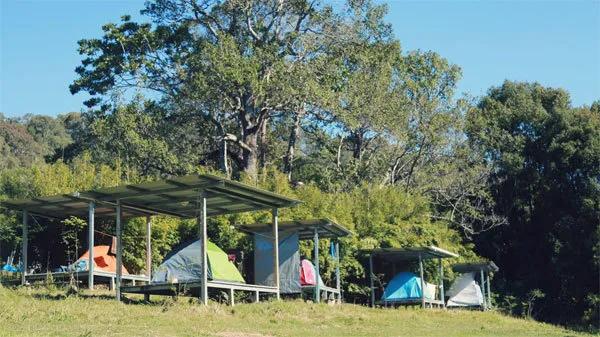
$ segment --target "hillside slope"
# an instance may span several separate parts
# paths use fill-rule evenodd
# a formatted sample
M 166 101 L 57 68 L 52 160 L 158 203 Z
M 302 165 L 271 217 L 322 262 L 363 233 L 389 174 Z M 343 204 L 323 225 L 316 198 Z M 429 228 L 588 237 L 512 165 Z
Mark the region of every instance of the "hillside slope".
M 233 307 L 216 304 L 206 307 L 196 304 L 194 299 L 182 298 L 175 302 L 170 299 L 151 304 L 134 303 L 126 304 L 118 303 L 106 293 L 85 294 L 81 296 L 65 296 L 64 292 L 29 289 L 12 290 L 0 287 L 0 336 L 195 336 L 246 337 L 281 336 L 488 336 L 587 336 L 549 325 L 526 320 L 511 318 L 494 312 L 454 311 L 407 309 L 374 309 L 348 304 L 339 306 L 317 305 L 294 301 L 285 301 L 277 303 L 243 304 Z

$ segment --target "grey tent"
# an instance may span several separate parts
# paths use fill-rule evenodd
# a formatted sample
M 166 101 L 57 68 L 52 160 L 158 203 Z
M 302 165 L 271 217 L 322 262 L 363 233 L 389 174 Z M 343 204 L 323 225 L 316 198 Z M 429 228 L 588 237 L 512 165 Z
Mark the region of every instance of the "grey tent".
M 286 294 L 297 293 L 301 293 L 301 286 L 299 277 L 300 273 L 299 239 L 297 231 L 289 231 L 280 233 L 279 240 L 280 282 L 280 292 Z M 273 242 L 270 233 L 258 233 L 254 235 L 255 261 L 254 265 L 255 283 L 274 286 L 273 265 Z
M 447 303 L 447 307 L 456 307 L 479 306 L 483 305 L 484 298 L 480 287 L 475 280 L 475 272 L 469 272 L 460 275 L 451 286 L 447 294 L 450 297 Z
M 453 271 L 462 274 L 454 283 L 448 293 L 450 297 L 447 306 L 454 307 L 481 306 L 484 311 L 492 307 L 491 298 L 490 273 L 494 273 L 499 271 L 499 269 L 492 260 L 487 262 L 457 264 L 452 267 Z

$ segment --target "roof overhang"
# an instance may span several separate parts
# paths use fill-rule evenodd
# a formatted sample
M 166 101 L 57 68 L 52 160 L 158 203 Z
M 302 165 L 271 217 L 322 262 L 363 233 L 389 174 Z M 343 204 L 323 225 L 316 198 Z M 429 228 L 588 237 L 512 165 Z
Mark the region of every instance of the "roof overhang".
M 96 205 L 95 214 L 98 218 L 114 217 L 116 213 L 116 205 L 121 204 L 123 218 L 153 215 L 165 215 L 183 218 L 193 218 L 198 216 L 201 208 L 201 201 L 203 197 L 207 199 L 207 215 L 210 216 L 293 206 L 301 202 L 300 201 L 244 184 L 216 176 L 203 174 L 205 175 L 190 175 L 138 184 L 131 184 L 74 193 L 28 199 L 3 201 L 2 205 L 8 208 L 20 211 L 26 210 L 32 214 L 52 218 L 62 219 L 72 216 L 87 218 L 89 205 L 92 201 Z
M 452 266 L 452 270 L 455 272 L 461 273 L 476 272 L 480 271 L 489 272 L 498 272 L 499 268 L 492 260 L 487 262 L 477 263 L 469 263 L 457 264 Z
M 351 234 L 351 231 L 331 220 L 326 218 L 321 219 L 297 220 L 279 222 L 278 227 L 280 231 L 298 231 L 300 240 L 312 239 L 316 229 L 318 232 L 319 238 L 334 238 L 343 237 Z M 253 224 L 236 225 L 242 231 L 249 233 L 264 233 L 272 230 L 272 224 L 257 223 Z
M 419 259 L 420 256 L 423 259 L 450 258 L 454 258 L 460 256 L 457 254 L 432 245 L 427 247 L 392 248 L 382 248 L 366 250 L 362 251 L 368 255 L 390 261 L 414 261 Z

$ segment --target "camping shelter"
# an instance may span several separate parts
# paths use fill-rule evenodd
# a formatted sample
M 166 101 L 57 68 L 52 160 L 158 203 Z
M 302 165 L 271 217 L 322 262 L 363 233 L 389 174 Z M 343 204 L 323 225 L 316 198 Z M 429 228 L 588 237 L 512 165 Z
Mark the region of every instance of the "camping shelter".
M 391 263 L 394 275 L 397 263 L 405 263 L 418 262 L 419 268 L 419 277 L 410 273 L 401 273 L 394 276 L 389 284 L 390 290 L 384 293 L 385 297 L 382 296 L 382 305 L 395 304 L 409 304 L 420 303 L 424 309 L 428 303 L 431 306 L 435 305 L 444 306 L 444 296 L 443 273 L 442 258 L 449 258 L 458 257 L 458 255 L 443 249 L 433 246 L 427 247 L 397 248 L 383 248 L 367 250 L 362 251 L 368 255 L 369 259 L 369 278 L 371 293 L 371 306 L 376 306 L 374 281 L 375 277 L 373 260 L 377 258 L 386 262 Z M 438 263 L 440 296 L 438 300 L 425 295 L 429 291 L 435 293 L 435 289 L 427 289 L 429 288 L 424 278 L 423 260 L 437 259 Z
M 122 275 L 122 223 L 125 218 L 146 217 L 146 275 L 141 276 L 144 281 L 149 282 L 151 273 L 150 236 L 152 215 L 161 215 L 197 219 L 200 234 L 202 267 L 201 279 L 191 285 L 199 288 L 202 301 L 206 304 L 208 300 L 208 287 L 230 290 L 232 296 L 235 289 L 255 292 L 257 300 L 260 292 L 274 294 L 279 298 L 279 263 L 273 263 L 275 277 L 273 286 L 255 285 L 208 280 L 207 225 L 207 217 L 234 213 L 270 209 L 272 213 L 272 230 L 274 242 L 278 242 L 278 208 L 295 206 L 299 201 L 237 182 L 211 175 L 190 175 L 138 184 L 132 184 L 61 195 L 20 200 L 8 200 L 1 203 L 5 207 L 22 212 L 23 217 L 22 230 L 22 260 L 24 266 L 28 266 L 27 254 L 28 250 L 28 226 L 30 217 L 44 217 L 52 219 L 63 219 L 73 216 L 88 219 L 88 249 L 94 246 L 94 222 L 96 218 L 105 218 L 114 219 L 116 236 L 116 271 L 115 280 L 116 298 L 120 300 L 122 291 L 148 294 L 161 292 L 171 288 L 168 284 L 122 287 L 122 281 L 127 275 Z M 93 248 L 89 255 L 88 287 L 93 288 L 95 276 L 100 275 L 93 267 Z M 30 277 L 26 267 L 20 283 L 26 284 Z M 277 244 L 273 252 L 273 261 L 279 261 Z
M 326 298 L 331 293 L 336 300 L 341 302 L 341 285 L 339 267 L 340 252 L 339 247 L 339 238 L 352 234 L 349 230 L 329 219 L 317 219 L 286 221 L 279 224 L 280 235 L 278 248 L 280 252 L 279 269 L 281 273 L 281 292 L 288 294 L 299 294 L 310 291 L 313 295 L 315 302 L 320 302 L 322 295 Z M 336 283 L 335 288 L 327 286 L 321 282 L 314 282 L 314 284 L 301 284 L 301 263 L 299 251 L 299 240 L 313 240 L 313 257 L 314 273 L 320 280 L 319 265 L 319 245 L 320 239 L 330 239 L 334 241 L 333 250 L 333 255 L 336 260 Z M 255 254 L 254 273 L 256 283 L 273 284 L 273 269 L 269 267 L 272 262 L 272 253 L 274 240 L 268 231 L 269 225 L 260 223 L 237 226 L 243 231 L 252 234 L 254 239 Z
M 492 307 L 491 298 L 490 273 L 494 273 L 500 270 L 492 260 L 488 262 L 456 264 L 452 268 L 454 272 L 463 274 L 457 278 L 451 287 L 448 294 L 450 297 L 446 306 L 453 307 L 481 306 L 484 311 Z M 476 283 L 477 276 L 479 276 L 479 284 Z

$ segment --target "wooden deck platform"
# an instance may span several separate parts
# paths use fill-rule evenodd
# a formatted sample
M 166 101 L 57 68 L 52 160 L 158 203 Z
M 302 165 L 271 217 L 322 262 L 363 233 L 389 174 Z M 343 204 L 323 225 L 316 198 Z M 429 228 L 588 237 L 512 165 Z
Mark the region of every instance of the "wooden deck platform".
M 341 291 L 336 288 L 321 285 L 320 287 L 319 285 L 319 292 L 324 293 L 325 297 L 325 299 L 329 299 L 330 294 L 334 296 L 334 300 L 335 300 L 339 303 L 341 303 Z M 303 285 L 305 286 L 301 286 L 302 292 L 305 293 L 307 292 L 314 293 L 316 286 L 312 285 Z
M 158 283 L 135 286 L 121 286 L 121 294 L 129 293 L 134 294 L 144 294 L 146 300 L 150 300 L 150 295 L 175 296 L 184 293 L 194 296 L 200 296 L 201 285 L 201 281 L 190 281 L 192 282 L 170 283 Z M 254 293 L 254 302 L 260 302 L 260 294 L 277 294 L 277 288 L 269 286 L 214 280 L 210 280 L 206 283 L 208 288 L 228 290 L 230 306 L 235 304 L 235 291 L 245 291 Z
M 47 279 L 51 276 L 53 280 L 60 281 L 69 280 L 72 275 L 86 284 L 88 280 L 89 271 L 81 271 L 79 272 L 57 272 L 39 273 L 27 274 L 25 277 L 26 281 L 30 282 L 39 281 L 43 281 Z M 94 284 L 108 284 L 110 289 L 114 289 L 116 273 L 113 273 L 100 270 L 93 270 L 94 280 Z M 149 280 L 148 276 L 144 275 L 127 274 L 123 274 L 121 279 L 124 281 L 128 281 L 134 285 L 138 282 L 148 282 Z
M 407 305 L 421 305 L 423 301 L 419 298 L 415 299 L 410 299 L 392 300 L 388 300 L 378 301 L 377 304 L 385 307 Z M 445 304 L 441 300 L 425 299 L 425 306 L 430 305 L 428 306 L 432 308 L 435 306 L 442 308 Z

